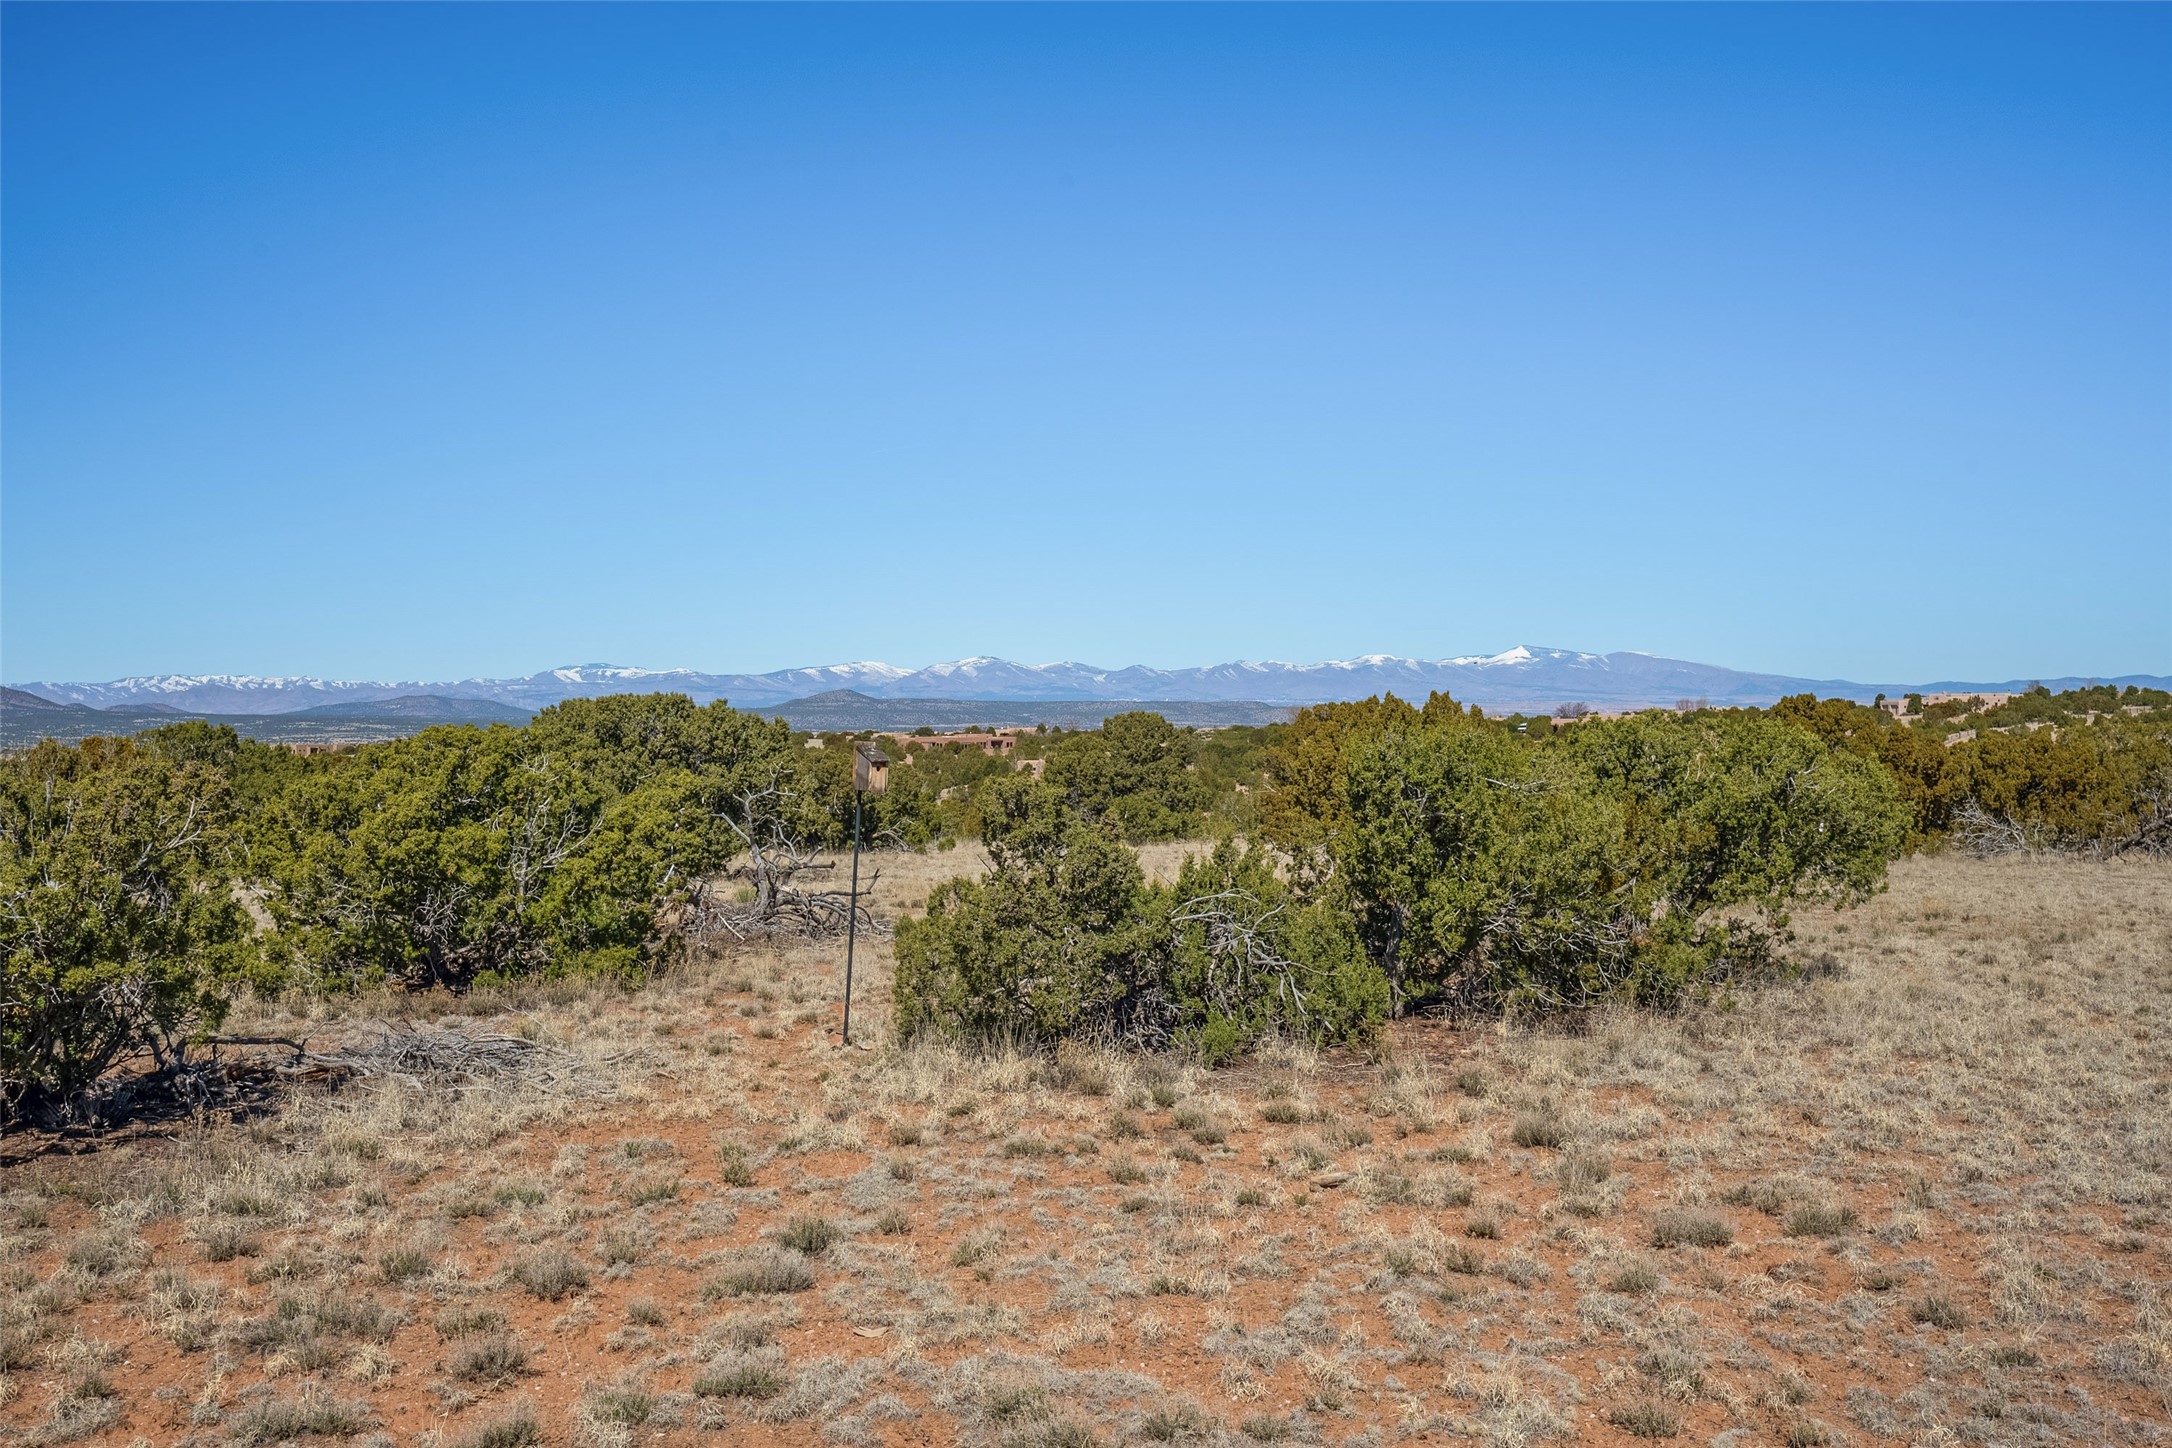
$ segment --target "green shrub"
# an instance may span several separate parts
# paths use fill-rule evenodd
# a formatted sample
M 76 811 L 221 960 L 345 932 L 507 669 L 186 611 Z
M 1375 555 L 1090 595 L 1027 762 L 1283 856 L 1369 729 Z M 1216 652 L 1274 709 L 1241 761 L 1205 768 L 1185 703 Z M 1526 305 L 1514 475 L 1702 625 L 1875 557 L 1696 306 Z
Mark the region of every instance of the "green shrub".
M 1421 712 L 1392 700 L 1369 711 L 1333 711 L 1333 728 L 1293 729 L 1292 740 L 1310 739 L 1318 757 L 1297 760 L 1285 786 L 1297 797 L 1267 813 L 1279 841 L 1300 855 L 1295 874 L 1320 881 L 1318 897 L 1339 894 L 1398 1011 L 1427 996 L 1553 1009 L 1579 1007 L 1609 998 L 1668 1003 L 1764 964 L 1788 906 L 1798 900 L 1856 901 L 1879 887 L 1908 823 L 1890 772 L 1781 719 L 1708 711 L 1685 717 L 1656 713 L 1582 724 L 1541 741 L 1511 732 L 1436 695 Z M 1729 921 L 1730 913 L 1749 913 L 1762 927 Z
M 1225 841 L 1208 858 L 1187 860 L 1173 886 L 1149 887 L 1135 856 L 1098 822 L 1070 808 L 1053 786 L 1023 777 L 991 786 L 983 824 L 993 868 L 983 880 L 955 880 L 933 891 L 925 918 L 899 922 L 894 995 L 898 1027 L 907 1034 L 929 1030 L 978 1038 L 1049 1041 L 1094 1034 L 1151 1046 L 1180 1041 L 1208 1064 L 1226 1061 L 1263 1032 L 1282 1031 L 1323 1040 L 1350 1040 L 1369 1034 L 1383 1014 L 1386 996 L 1345 919 L 1329 906 L 1292 901 L 1264 850 L 1241 852 Z
M 0 1124 L 23 1112 L 65 1109 L 112 1066 L 141 1053 L 163 1068 L 182 1062 L 188 1037 L 223 1020 L 231 992 L 246 980 L 269 980 L 245 916 L 229 890 L 224 868 L 234 813 L 231 787 L 219 766 L 165 749 L 155 740 L 90 739 L 70 748 L 47 741 L 0 763 Z
M 280 944 L 315 981 L 334 986 L 392 982 L 463 987 L 542 973 L 640 977 L 675 938 L 659 928 L 665 911 L 698 879 L 721 868 L 742 846 L 741 829 L 819 837 L 827 824 L 805 757 L 781 722 L 661 693 L 571 700 L 542 711 L 526 728 L 446 726 L 354 751 L 295 777 L 259 813 L 250 828 L 253 868 L 265 874 Z
M 1977 848 L 2025 847 L 2049 848 L 2130 847 L 2172 852 L 2172 719 L 2111 717 L 2091 724 L 1981 733 L 1950 751 L 1973 811 L 1962 830 Z
M 925 918 L 899 922 L 894 995 L 898 1030 L 908 1035 L 927 1029 L 981 1038 L 1055 1041 L 1103 1026 L 1127 1027 L 1160 975 L 1158 931 L 1144 912 L 1145 881 L 1136 857 L 1109 833 L 1065 808 L 1058 792 L 1047 785 L 1022 777 L 992 785 L 983 831 L 992 866 L 985 880 L 953 880 L 931 892 Z
M 1105 820 L 1122 839 L 1134 842 L 1181 838 L 1197 833 L 1201 811 L 1208 802 L 1204 783 L 1188 767 L 1187 733 L 1153 712 L 1133 712 L 1107 717 L 1099 730 L 1067 734 L 1050 748 L 1045 773 L 1049 785 L 1066 795 L 1070 806 L 1092 820 Z

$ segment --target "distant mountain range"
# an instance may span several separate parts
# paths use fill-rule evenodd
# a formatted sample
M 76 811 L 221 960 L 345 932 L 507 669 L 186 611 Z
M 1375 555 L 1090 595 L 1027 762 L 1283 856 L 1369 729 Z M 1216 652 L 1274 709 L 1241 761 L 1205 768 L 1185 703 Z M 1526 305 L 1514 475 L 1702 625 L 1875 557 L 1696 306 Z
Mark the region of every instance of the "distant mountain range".
M 417 700 L 488 702 L 523 714 L 569 698 L 624 692 L 672 691 L 766 711 L 844 689 L 870 700 L 1038 703 L 1239 703 L 1288 707 L 1392 692 L 1417 701 L 1437 690 L 1496 712 L 1544 710 L 1577 701 L 1605 711 L 1672 704 L 1683 698 L 1703 698 L 1715 705 L 1768 704 L 1782 695 L 1803 692 L 1860 699 L 1915 690 L 2018 691 L 2036 680 L 1863 683 L 1749 672 L 1631 652 L 1603 654 L 1522 645 L 1502 653 L 1424 660 L 1378 655 L 1312 664 L 1238 662 L 1171 670 L 1135 666 L 1114 670 L 1070 662 L 1029 666 L 984 656 L 910 670 L 871 661 L 743 675 L 585 663 L 518 678 L 426 682 L 331 681 L 310 677 L 159 675 L 99 683 L 31 682 L 16 688 L 49 701 L 98 709 L 165 709 L 176 713 L 266 716 L 366 705 L 394 706 L 413 717 Z M 2110 678 L 2048 678 L 2040 681 L 2056 689 L 2092 682 L 2172 688 L 2172 678 L 2136 674 Z
M 533 711 L 481 700 L 408 695 L 379 701 L 335 703 L 271 714 L 223 714 L 181 707 L 162 701 L 98 707 L 55 701 L 14 688 L 0 688 L 0 748 L 20 748 L 47 737 L 70 743 L 93 735 L 126 735 L 188 719 L 204 719 L 233 726 L 239 733 L 270 743 L 364 743 L 400 737 L 432 725 L 451 723 L 527 723 Z
M 1058 726 L 1069 729 L 1096 728 L 1110 715 L 1136 710 L 1153 710 L 1179 726 L 1218 727 L 1275 723 L 1294 715 L 1296 707 L 1252 701 L 880 699 L 852 690 L 834 690 L 777 705 L 763 706 L 757 711 L 783 719 L 794 728 L 803 731 L 910 730 L 924 726 L 939 729 L 963 729 L 979 726 L 1002 727 Z
M 95 735 L 126 735 L 192 718 L 231 726 L 245 736 L 271 743 L 365 743 L 405 736 L 438 724 L 526 724 L 534 711 L 489 701 L 421 695 L 317 705 L 284 713 L 229 714 L 182 709 L 165 702 L 98 707 L 58 702 L 16 689 L 0 688 L 0 748 L 22 748 L 46 737 L 69 743 Z M 1243 701 L 1163 701 L 1107 700 L 1003 701 L 927 699 L 880 699 L 849 690 L 832 690 L 758 709 L 804 731 L 1034 726 L 1097 728 L 1109 714 L 1152 708 L 1181 726 L 1260 725 L 1289 717 L 1295 707 Z

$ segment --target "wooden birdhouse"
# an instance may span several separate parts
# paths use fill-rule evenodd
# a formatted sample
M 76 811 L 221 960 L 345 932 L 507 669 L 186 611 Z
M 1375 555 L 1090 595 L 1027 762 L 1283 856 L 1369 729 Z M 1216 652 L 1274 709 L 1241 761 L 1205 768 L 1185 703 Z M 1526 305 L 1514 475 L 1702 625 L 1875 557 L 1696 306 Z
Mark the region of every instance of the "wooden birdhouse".
M 871 744 L 855 745 L 854 760 L 854 789 L 858 794 L 880 794 L 886 791 L 890 764 L 888 756 Z

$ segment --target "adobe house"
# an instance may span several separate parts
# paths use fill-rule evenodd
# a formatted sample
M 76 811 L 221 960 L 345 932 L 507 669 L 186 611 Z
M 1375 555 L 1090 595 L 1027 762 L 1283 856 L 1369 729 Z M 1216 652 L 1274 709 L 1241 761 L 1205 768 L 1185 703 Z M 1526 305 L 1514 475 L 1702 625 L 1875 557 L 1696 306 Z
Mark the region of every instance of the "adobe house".
M 1017 738 L 1014 732 L 978 732 L 938 733 L 931 735 L 915 735 L 899 733 L 889 733 L 884 736 L 898 741 L 901 746 L 909 742 L 926 746 L 963 744 L 977 747 L 985 754 L 992 756 L 1009 756 L 1015 748 Z

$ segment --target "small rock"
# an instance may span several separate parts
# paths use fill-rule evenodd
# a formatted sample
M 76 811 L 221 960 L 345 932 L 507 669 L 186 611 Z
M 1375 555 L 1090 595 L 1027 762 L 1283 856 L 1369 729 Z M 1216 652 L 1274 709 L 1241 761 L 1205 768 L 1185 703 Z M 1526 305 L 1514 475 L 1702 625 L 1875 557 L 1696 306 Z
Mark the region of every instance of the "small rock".
M 857 1326 L 852 1329 L 855 1336 L 866 1338 L 877 1338 L 883 1336 L 887 1329 L 882 1326 Z
M 1315 1176 L 1312 1180 L 1314 1185 L 1324 1188 L 1333 1188 L 1340 1187 L 1351 1179 L 1352 1173 L 1345 1171 L 1330 1171 Z

